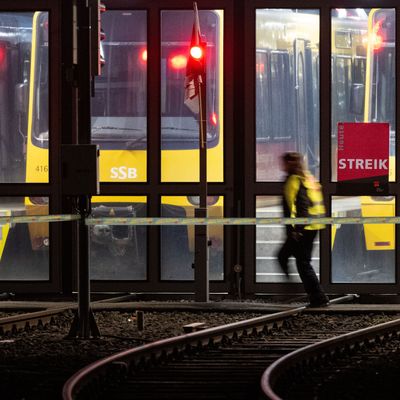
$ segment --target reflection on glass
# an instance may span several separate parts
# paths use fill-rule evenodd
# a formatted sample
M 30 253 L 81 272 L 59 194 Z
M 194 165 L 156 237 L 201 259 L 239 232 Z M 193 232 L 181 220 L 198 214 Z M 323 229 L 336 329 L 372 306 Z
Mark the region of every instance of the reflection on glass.
M 26 144 L 26 182 L 48 182 L 49 178 L 48 163 L 48 146 L 50 133 L 49 130 L 49 58 L 49 12 L 36 12 L 33 16 L 32 34 L 35 39 L 31 50 L 30 68 L 29 82 L 18 88 L 17 95 L 23 109 L 25 103 L 28 110 L 27 121 Z
M 337 123 L 342 122 L 387 122 L 390 126 L 390 150 L 389 181 L 395 181 L 394 159 L 395 147 L 395 17 L 395 9 L 333 9 L 332 14 L 332 53 L 331 57 L 332 81 L 332 118 L 331 125 L 332 147 L 332 180 L 336 182 L 337 166 Z
M 43 163 L 39 155 L 36 160 L 43 170 L 37 170 L 29 171 L 34 166 L 27 166 L 26 161 L 33 146 L 45 147 L 48 139 L 48 102 L 47 79 L 48 62 L 47 57 L 48 43 L 45 30 L 42 25 L 48 14 L 44 12 L 39 13 L 25 12 L 0 12 L 0 122 L 0 183 L 24 183 L 26 179 L 30 182 L 44 182 L 48 181 L 47 168 L 47 152 L 44 151 Z M 32 27 L 33 23 L 37 37 L 36 46 L 32 49 Z M 28 117 L 28 107 L 32 107 L 33 113 Z M 30 99 L 28 94 L 30 85 L 33 91 Z M 31 80 L 30 73 L 31 66 L 34 74 Z M 31 65 L 33 60 L 37 61 Z
M 256 52 L 255 57 L 256 71 L 256 141 L 257 181 L 280 181 L 284 178 L 279 166 L 279 156 L 286 151 L 298 151 L 306 156 L 311 172 L 318 177 L 319 173 L 319 17 L 318 10 L 280 9 L 257 9 L 256 14 Z
M 332 261 L 332 283 L 395 283 L 395 224 L 342 224 L 340 225 L 332 225 L 331 231 Z M 372 197 L 368 196 L 354 197 L 343 197 L 339 196 L 332 199 L 332 217 L 364 217 L 395 216 L 395 200 L 393 196 Z
M 109 10 L 101 15 L 105 39 L 101 43 L 104 54 L 105 64 L 102 68 L 101 76 L 95 78 L 95 96 L 92 101 L 92 142 L 100 145 L 100 181 L 146 181 L 147 113 L 147 34 L 146 11 L 114 10 Z
M 90 278 L 96 280 L 146 280 L 147 240 L 147 226 L 117 225 L 108 224 L 105 220 L 102 224 L 90 226 Z M 146 217 L 146 197 L 142 196 L 109 196 L 105 197 L 96 196 L 92 198 L 92 211 L 91 216 L 96 218 L 121 217 L 131 218 L 140 217 Z
M 285 225 L 275 224 L 277 225 L 256 225 L 256 283 L 297 283 L 301 281 L 296 268 L 295 260 L 292 256 L 289 260 L 289 278 L 288 280 L 280 267 L 277 258 L 277 254 L 286 239 L 286 234 Z M 256 201 L 256 218 L 267 218 L 282 217 L 283 213 L 280 196 L 257 196 Z M 320 260 L 319 255 L 319 233 L 314 241 L 314 245 L 311 263 L 318 277 L 319 275 L 319 264 Z
M 183 225 L 175 226 L 161 226 L 161 280 L 194 280 L 194 271 L 192 265 L 194 262 L 194 226 L 187 226 Z M 211 225 L 208 229 L 208 236 L 212 243 L 209 249 L 209 280 L 224 280 L 223 239 L 223 225 L 215 226 Z M 190 217 L 194 217 L 194 211 L 199 205 L 199 196 L 162 196 L 161 216 L 175 218 Z M 215 217 L 223 217 L 223 198 L 220 196 L 208 196 L 208 214 L 210 218 Z
M 0 279 L 4 281 L 12 280 L 23 281 L 44 281 L 49 280 L 49 225 L 47 222 L 43 223 L 30 223 L 32 224 L 20 223 L 12 224 L 0 222 Z M 0 199 L 0 216 L 48 215 L 48 197 L 33 197 L 27 198 L 15 197 L 4 197 Z
M 191 182 L 199 180 L 199 115 L 198 110 L 185 104 L 185 82 L 186 68 L 193 23 L 193 11 L 173 10 L 164 10 L 161 15 L 161 140 L 161 173 L 163 182 Z M 223 69 L 222 57 L 223 51 L 223 12 L 219 10 L 199 10 L 199 20 L 202 34 L 205 36 L 207 44 L 206 59 L 207 142 L 208 152 L 208 181 L 223 181 L 223 148 L 222 139 L 223 95 L 222 91 L 223 79 L 222 73 Z

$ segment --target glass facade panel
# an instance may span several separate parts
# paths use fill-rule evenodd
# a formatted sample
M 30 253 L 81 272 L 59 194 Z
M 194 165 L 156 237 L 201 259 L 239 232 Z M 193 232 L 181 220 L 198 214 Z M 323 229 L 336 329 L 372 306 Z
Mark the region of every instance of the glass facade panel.
M 0 161 L 0 183 L 48 182 L 48 145 L 49 135 L 48 50 L 49 46 L 48 39 L 48 12 L 0 12 Z
M 285 151 L 296 151 L 305 155 L 307 162 L 312 173 L 318 177 L 320 160 L 319 149 L 319 10 L 279 9 L 257 9 L 256 14 L 256 52 L 255 59 L 256 69 L 255 73 L 256 103 L 256 181 L 280 181 L 285 178 L 280 170 L 279 156 Z
M 286 232 L 285 225 L 278 224 L 274 225 L 256 225 L 256 283 L 297 283 L 301 281 L 296 268 L 295 260 L 292 256 L 289 260 L 289 278 L 287 278 L 279 265 L 277 258 L 277 254 L 286 239 Z M 283 213 L 280 196 L 256 196 L 256 218 L 269 218 L 282 217 Z M 317 234 L 314 245 L 311 263 L 318 277 L 319 273 L 320 257 L 319 259 L 320 249 L 319 234 Z
M 49 223 L 0 223 L 0 279 L 3 281 L 49 281 L 49 270 Z M 48 215 L 48 197 L 4 197 L 0 199 L 0 216 L 18 216 L 41 215 Z
M 194 280 L 194 271 L 192 265 L 194 262 L 194 225 L 188 226 L 181 225 L 177 226 L 161 226 L 161 280 Z M 209 280 L 224 280 L 224 264 L 223 251 L 224 247 L 223 238 L 223 225 L 218 226 L 209 226 L 208 231 L 209 239 L 213 242 L 209 250 Z M 198 206 L 199 200 L 199 196 L 162 196 L 161 216 L 176 218 L 194 217 L 194 211 Z M 208 196 L 208 214 L 210 218 L 215 217 L 223 217 L 223 198 L 220 196 Z
M 193 22 L 193 10 L 175 11 L 162 11 L 161 18 L 161 162 L 161 178 L 163 182 L 194 182 L 199 181 L 199 113 L 197 108 L 186 104 L 185 84 L 186 66 L 189 51 Z M 199 17 L 201 32 L 205 37 L 207 43 L 206 62 L 207 141 L 208 182 L 223 181 L 223 85 L 223 10 L 199 10 Z
M 332 22 L 332 49 L 331 60 L 332 80 L 331 84 L 332 90 L 332 115 L 331 126 L 332 148 L 332 180 L 337 181 L 337 138 L 339 122 L 382 122 L 389 123 L 390 129 L 390 142 L 389 181 L 395 181 L 395 89 L 396 85 L 395 76 L 395 9 L 334 9 L 331 14 Z
M 147 227 L 144 225 L 113 225 L 104 223 L 102 224 L 90 226 L 90 277 L 94 280 L 145 280 L 147 277 Z M 92 211 L 91 216 L 96 218 L 117 217 L 125 217 L 130 218 L 147 216 L 146 205 L 146 196 L 95 196 L 91 199 Z
M 395 283 L 395 224 L 342 224 L 340 225 L 332 225 L 331 230 L 332 262 L 332 283 Z M 391 196 L 369 197 L 371 196 L 350 197 L 338 196 L 332 198 L 332 217 L 364 217 L 395 216 L 395 198 Z
M 137 10 L 107 10 L 101 17 L 101 23 L 106 37 L 101 43 L 103 50 L 105 63 L 99 76 L 95 78 L 95 96 L 92 100 L 92 143 L 100 145 L 100 181 L 129 182 L 142 182 L 147 180 L 146 159 L 147 136 L 147 11 Z

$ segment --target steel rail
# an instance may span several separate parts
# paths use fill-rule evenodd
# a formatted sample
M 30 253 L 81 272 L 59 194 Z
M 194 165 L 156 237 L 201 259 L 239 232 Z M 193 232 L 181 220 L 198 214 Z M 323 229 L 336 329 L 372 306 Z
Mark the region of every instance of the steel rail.
M 280 326 L 287 317 L 296 315 L 304 310 L 305 306 L 290 309 L 290 310 L 225 325 L 221 327 L 215 327 L 170 338 L 160 340 L 120 352 L 92 363 L 78 371 L 64 384 L 62 396 L 64 400 L 73 400 L 94 379 L 100 376 L 105 376 L 110 372 L 111 368 L 120 367 L 127 371 L 132 367 L 140 364 L 150 362 L 155 359 L 180 353 L 188 348 L 209 345 L 207 344 L 221 342 L 225 337 L 232 338 L 236 336 L 239 337 L 245 334 L 250 334 L 254 331 L 259 332 L 272 329 L 274 325 Z
M 320 360 L 327 356 L 331 357 L 336 354 L 340 354 L 343 349 L 353 349 L 364 344 L 373 342 L 387 337 L 389 338 L 395 335 L 400 337 L 400 318 L 392 321 L 365 328 L 338 336 L 310 345 L 294 351 L 280 358 L 271 364 L 264 372 L 261 379 L 261 388 L 267 399 L 274 400 L 283 400 L 274 390 L 277 382 L 281 378 L 289 371 L 300 365 L 302 365 Z
M 62 395 L 64 400 L 73 400 L 83 390 L 91 384 L 92 380 L 99 381 L 95 378 L 105 376 L 112 371 L 120 369 L 127 373 L 133 367 L 143 363 L 150 363 L 161 358 L 179 354 L 187 349 L 199 347 L 221 342 L 226 338 L 230 339 L 248 334 L 266 332 L 270 331 L 274 326 L 281 327 L 285 319 L 296 315 L 304 311 L 308 307 L 304 306 L 300 306 L 285 311 L 254 318 L 217 327 L 210 328 L 170 338 L 157 341 L 123 351 L 97 361 L 83 368 L 70 377 L 64 386 Z M 347 295 L 330 301 L 333 303 L 338 303 L 352 300 L 357 296 L 353 295 Z
M 30 312 L 2 318 L 0 318 L 0 333 L 5 334 L 9 332 L 17 331 L 29 328 L 40 325 L 40 324 L 44 325 L 51 322 L 55 315 L 59 314 L 73 308 L 76 308 L 75 304 L 74 306 L 68 306 L 56 308 L 48 309 L 41 311 Z
M 78 305 L 76 304 L 73 304 L 60 307 L 48 308 L 43 310 L 24 313 L 16 315 L 0 318 L 0 334 L 4 334 L 11 332 L 25 329 L 42 324 L 43 325 L 50 323 L 54 316 L 66 311 L 77 309 Z M 92 304 L 112 302 L 115 301 L 122 301 L 132 296 L 122 296 L 100 300 L 92 302 Z

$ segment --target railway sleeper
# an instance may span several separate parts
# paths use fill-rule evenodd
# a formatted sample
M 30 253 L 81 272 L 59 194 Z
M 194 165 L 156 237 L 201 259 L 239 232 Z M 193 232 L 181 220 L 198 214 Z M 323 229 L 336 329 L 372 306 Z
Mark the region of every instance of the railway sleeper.
M 166 358 L 169 359 L 173 358 L 176 353 L 177 355 L 176 348 L 172 347 L 167 347 L 169 348 L 164 349 L 164 353 Z
M 107 369 L 107 379 L 110 374 L 111 379 L 113 380 L 117 379 L 124 378 L 128 375 L 129 371 L 129 366 L 127 362 L 121 361 L 113 361 Z
M 1 330 L 1 334 L 8 334 L 12 332 L 13 330 L 13 325 L 15 324 L 11 323 L 9 324 L 3 325 L 0 329 Z
M 257 326 L 254 328 L 256 336 L 257 335 L 263 335 L 261 334 L 265 333 L 264 326 L 262 325 L 258 326 Z
M 220 336 L 215 336 L 211 338 L 210 343 L 210 345 L 218 345 L 224 343 L 225 339 L 226 340 L 224 335 L 218 335 Z
M 198 345 L 200 348 L 207 347 L 212 344 L 213 340 L 212 338 L 205 338 L 198 341 Z
M 185 333 L 189 333 L 198 331 L 206 329 L 207 327 L 206 323 L 202 322 L 193 322 L 195 323 L 188 324 L 183 326 L 183 330 Z
M 25 330 L 27 327 L 27 323 L 26 321 L 22 321 L 20 322 L 16 322 L 12 324 L 12 332 L 15 333 Z

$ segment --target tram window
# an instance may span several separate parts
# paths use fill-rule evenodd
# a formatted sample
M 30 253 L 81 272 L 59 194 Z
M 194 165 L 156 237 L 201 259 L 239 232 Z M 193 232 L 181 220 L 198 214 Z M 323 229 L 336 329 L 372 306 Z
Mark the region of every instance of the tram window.
M 332 259 L 331 279 L 332 283 L 395 283 L 395 224 L 334 224 L 331 228 L 331 237 Z M 334 196 L 332 200 L 332 217 L 391 217 L 395 215 L 395 198 L 391 196 L 379 196 L 375 197 L 365 196 L 346 197 L 342 196 Z
M 122 134 L 123 129 L 118 130 L 118 119 L 123 117 L 125 121 L 129 118 L 133 119 L 130 132 L 125 132 L 129 137 L 133 135 L 132 131 L 140 127 L 143 134 L 143 127 L 136 118 L 146 118 L 146 74 L 147 66 L 146 13 L 142 11 L 121 11 L 109 10 L 102 14 L 102 25 L 105 32 L 105 39 L 102 43 L 104 51 L 105 64 L 102 68 L 101 75 L 95 78 L 95 96 L 92 102 L 92 137 L 94 141 L 99 140 L 101 145 L 101 134 L 106 135 L 102 131 L 98 119 L 107 117 L 111 121 L 116 123 L 111 126 L 117 129 L 114 133 L 109 126 L 108 136 L 111 141 L 113 135 Z M 142 140 L 141 147 L 145 145 Z
M 198 111 L 188 106 L 185 102 L 185 86 L 186 66 L 192 32 L 193 20 L 193 11 L 185 10 L 164 10 L 161 14 L 161 105 L 161 181 L 166 182 L 199 182 L 199 123 L 200 117 Z M 201 32 L 207 42 L 206 51 L 207 146 L 208 150 L 208 181 L 223 181 L 223 151 L 222 136 L 223 96 L 222 92 L 223 82 L 223 10 L 199 10 L 199 20 Z
M 90 237 L 90 251 L 91 279 L 96 280 L 145 280 L 147 277 L 147 269 L 146 264 L 147 256 L 146 252 L 147 246 L 147 227 L 138 225 L 115 225 L 102 223 L 97 225 L 93 225 L 89 227 Z M 121 217 L 126 218 L 138 218 L 147 216 L 147 198 L 144 196 L 95 196 L 91 198 L 91 216 L 95 218 Z
M 160 230 L 161 236 L 161 280 L 176 280 L 178 281 L 194 279 L 194 271 L 192 267 L 194 260 L 194 226 L 179 225 L 175 226 L 161 226 Z M 212 245 L 209 249 L 209 279 L 219 281 L 224 280 L 224 230 L 222 225 L 217 226 L 210 226 L 208 230 L 208 235 Z M 194 210 L 199 204 L 199 196 L 162 196 L 161 201 L 161 216 L 171 218 L 194 218 Z M 224 198 L 221 196 L 208 196 L 208 217 L 213 217 L 222 218 L 224 214 L 223 212 Z
M 142 182 L 147 180 L 146 152 L 147 141 L 147 12 L 142 10 L 108 10 L 101 15 L 105 38 L 102 42 L 104 52 L 105 64 L 102 68 L 101 75 L 95 78 L 95 95 L 92 99 L 91 111 L 92 115 L 91 122 L 92 126 L 91 135 L 92 142 L 100 146 L 100 181 L 123 181 Z M 117 153 L 111 150 L 123 150 Z
M 375 9 L 371 11 L 372 15 L 372 25 L 378 39 L 370 53 L 371 61 L 370 60 L 372 72 L 370 82 L 367 83 L 367 88 L 370 88 L 371 95 L 371 100 L 366 113 L 368 120 L 372 122 L 388 122 L 390 127 L 390 136 L 389 181 L 395 181 L 395 152 L 396 130 L 395 110 L 396 104 L 396 65 L 395 60 L 396 56 L 395 29 L 395 9 L 391 8 L 386 9 Z
M 38 51 L 37 75 L 38 93 L 35 104 L 36 112 L 36 119 L 34 122 L 35 129 L 33 131 L 32 141 L 39 147 L 48 147 L 49 132 L 48 99 L 49 101 L 48 62 L 48 39 L 46 34 L 46 38 L 42 38 L 43 42 Z M 42 31 L 42 36 L 45 36 Z
M 278 141 L 283 140 L 290 140 L 292 135 L 292 124 L 293 120 L 292 117 L 281 111 L 291 104 L 291 99 L 287 98 L 287 94 L 290 89 L 290 81 L 289 58 L 288 53 L 272 52 L 271 55 L 271 89 L 269 93 L 271 97 L 271 115 L 272 123 L 271 130 L 273 139 Z
M 266 141 L 274 140 L 278 141 L 283 140 L 290 140 L 293 132 L 294 117 L 282 112 L 290 101 L 286 96 L 290 88 L 290 75 L 289 54 L 286 52 L 276 52 L 266 53 L 258 52 L 256 58 L 256 91 L 257 101 L 257 115 L 264 117 L 256 118 L 257 124 L 257 131 L 259 139 Z
M 365 57 L 355 57 L 353 61 L 353 67 L 352 71 L 353 75 L 353 82 L 356 83 L 361 84 L 365 84 L 366 74 L 366 61 Z
M 279 166 L 279 156 L 286 151 L 299 151 L 305 155 L 310 168 L 315 175 L 319 175 L 319 75 L 318 71 L 319 51 L 319 29 L 315 29 L 319 24 L 318 10 L 313 10 L 269 9 L 257 9 L 256 14 L 256 52 L 255 56 L 256 70 L 255 78 L 256 98 L 256 160 L 257 166 L 256 175 L 257 181 L 279 181 L 285 178 Z M 264 73 L 258 70 L 263 63 Z
M 365 78 L 366 52 L 365 48 L 367 36 L 368 16 L 367 11 L 360 9 L 335 9 L 331 11 L 332 24 L 332 36 L 331 74 L 332 78 L 331 87 L 331 111 L 332 171 L 332 180 L 336 182 L 337 158 L 337 127 L 339 122 L 363 122 L 364 117 L 365 85 Z
M 332 180 L 336 182 L 337 158 L 337 122 L 387 122 L 390 126 L 390 138 L 389 181 L 395 181 L 395 132 L 396 128 L 395 113 L 395 90 L 396 86 L 395 67 L 395 9 L 374 9 L 339 9 L 332 11 L 332 38 L 336 37 L 335 32 L 345 30 L 351 33 L 351 46 L 339 48 L 332 43 L 332 119 L 331 123 L 332 151 Z M 350 93 L 345 92 L 350 88 Z
M 375 56 L 375 61 L 376 68 L 375 75 L 375 92 L 376 96 L 374 97 L 372 106 L 373 110 L 372 115 L 373 120 L 377 122 L 384 121 L 388 118 L 391 125 L 394 125 L 395 109 L 395 103 L 393 99 L 395 95 L 395 88 L 392 84 L 395 80 L 395 56 L 394 51 L 387 51 L 386 56 L 382 57 Z
M 0 131 L 0 183 L 24 183 L 26 178 L 26 162 L 28 127 L 28 117 L 29 101 L 28 101 L 31 54 L 33 12 L 8 12 L 2 11 L 0 15 Z
M 271 132 L 272 120 L 273 115 L 271 109 L 272 105 L 271 74 L 270 68 L 271 64 L 270 59 L 270 54 L 267 52 L 256 52 L 256 97 L 258 100 L 256 104 L 256 115 L 263 115 L 265 118 L 256 118 L 256 129 L 259 140 L 269 140 L 268 132 Z
M 365 87 L 366 71 L 366 66 L 365 57 L 357 57 L 353 59 L 352 74 L 351 78 L 352 80 L 350 96 L 350 112 L 359 116 L 363 116 L 364 112 Z
M 307 84 L 306 79 L 305 62 L 303 53 L 300 53 L 295 56 L 296 83 L 296 94 L 295 101 L 296 99 L 297 122 L 297 127 L 298 131 L 303 133 L 299 138 L 299 143 L 304 142 L 303 148 L 306 148 L 307 144 L 306 143 L 307 136 L 306 135 L 308 126 L 307 115 L 307 107 L 306 84 Z
M 334 57 L 332 61 L 332 131 L 335 132 L 338 122 L 347 121 L 353 121 L 354 119 L 350 112 L 350 95 L 352 86 L 351 67 L 352 60 L 350 58 L 340 57 Z

